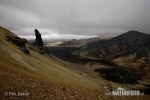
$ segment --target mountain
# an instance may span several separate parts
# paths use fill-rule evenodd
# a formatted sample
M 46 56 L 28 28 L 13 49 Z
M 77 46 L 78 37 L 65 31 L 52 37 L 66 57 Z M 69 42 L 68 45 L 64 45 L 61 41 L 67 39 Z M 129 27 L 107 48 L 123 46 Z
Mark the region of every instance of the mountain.
M 150 69 L 150 34 L 146 34 L 141 32 L 135 31 L 130 31 L 115 37 L 108 40 L 102 40 L 95 42 L 89 44 L 81 47 L 81 49 L 74 52 L 73 53 L 73 54 L 83 56 L 81 57 L 89 58 L 104 59 L 110 61 L 111 61 L 125 67 L 134 69 L 136 71 L 141 75 L 142 79 L 148 82 L 150 82 L 149 77 L 150 79 L 150 73 L 149 75 Z M 108 71 L 109 73 L 109 70 Z
M 94 38 L 85 39 L 77 40 L 75 39 L 63 42 L 64 43 L 59 44 L 59 46 L 80 46 L 85 45 L 89 43 L 95 42 L 100 40 L 109 39 L 111 38 L 109 37 L 92 37 Z
M 129 97 L 123 96 L 105 96 L 106 93 L 108 93 L 104 87 L 109 87 L 113 90 L 119 87 L 124 87 L 128 90 L 135 89 L 139 90 L 147 89 L 147 86 L 143 85 L 148 83 L 141 83 L 136 85 L 128 84 L 121 84 L 110 81 L 100 77 L 98 73 L 91 71 L 84 67 L 80 65 L 61 60 L 55 57 L 47 52 L 47 47 L 44 46 L 41 39 L 36 38 L 34 43 L 30 43 L 25 39 L 19 37 L 13 33 L 6 29 L 0 26 L 0 55 L 1 53 L 0 60 L 0 99 L 5 100 L 14 100 L 18 99 L 25 100 L 29 99 L 33 100 L 37 100 L 41 99 L 42 100 L 46 99 L 50 100 L 54 99 L 58 100 L 63 99 L 74 100 L 83 99 L 90 100 L 111 99 L 109 98 L 116 99 L 147 99 L 150 97 L 149 95 L 139 96 L 127 96 Z
M 82 47 L 81 46 L 81 50 L 75 52 L 75 53 L 80 55 L 89 57 L 102 58 L 110 60 L 112 60 L 116 58 L 124 56 L 128 56 L 132 54 L 134 55 L 135 54 L 134 60 L 141 59 L 139 58 L 146 57 L 145 61 L 148 62 L 150 61 L 149 58 L 149 54 L 148 56 L 150 49 L 150 34 L 147 34 L 135 31 L 130 31 L 113 38 L 112 38 L 108 40 L 102 40 L 91 43 Z

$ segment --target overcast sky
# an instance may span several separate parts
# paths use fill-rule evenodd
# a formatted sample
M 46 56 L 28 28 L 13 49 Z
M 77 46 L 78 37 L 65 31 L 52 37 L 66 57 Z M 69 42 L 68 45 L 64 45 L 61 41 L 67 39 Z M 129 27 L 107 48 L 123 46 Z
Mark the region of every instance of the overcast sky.
M 37 28 L 41 33 L 43 38 L 46 39 L 64 39 L 83 38 L 87 38 L 93 36 L 114 36 L 130 30 L 135 30 L 144 32 L 149 34 L 150 32 L 150 0 L 0 0 L 0 25 L 12 31 L 18 35 L 22 37 L 29 38 L 27 39 L 35 38 L 34 33 L 34 29 Z

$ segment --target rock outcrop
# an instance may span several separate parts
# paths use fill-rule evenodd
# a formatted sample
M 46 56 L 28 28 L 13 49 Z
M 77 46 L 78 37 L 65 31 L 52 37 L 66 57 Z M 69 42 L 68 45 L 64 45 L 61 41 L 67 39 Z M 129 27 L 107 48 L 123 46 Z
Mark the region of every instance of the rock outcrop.
M 36 28 L 35 30 L 35 37 L 36 35 L 35 43 L 33 43 L 37 46 L 43 46 L 43 41 L 40 33 Z
M 9 40 L 7 41 L 10 41 L 14 44 L 18 46 L 25 46 L 25 43 L 27 43 L 27 40 L 26 39 L 14 36 L 7 36 L 5 37 Z
M 27 54 L 31 53 L 27 50 L 25 43 L 27 43 L 27 40 L 23 38 L 21 38 L 17 36 L 6 36 L 7 40 L 8 41 L 19 47 L 20 50 Z
M 36 38 L 34 43 L 32 43 L 36 46 L 35 47 L 31 49 L 35 49 L 33 50 L 43 55 L 46 54 L 50 55 L 51 57 L 48 47 L 44 46 L 44 45 L 41 34 L 40 33 L 36 28 L 35 30 L 35 34 Z

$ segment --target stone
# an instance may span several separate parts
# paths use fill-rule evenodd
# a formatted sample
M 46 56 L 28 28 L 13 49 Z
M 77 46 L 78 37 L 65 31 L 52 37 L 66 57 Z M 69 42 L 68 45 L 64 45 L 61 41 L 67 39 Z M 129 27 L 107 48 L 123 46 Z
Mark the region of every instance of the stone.
M 10 41 L 14 44 L 18 46 L 25 46 L 25 43 L 27 43 L 27 40 L 26 39 L 15 36 L 7 36 L 5 37 L 9 40 L 7 41 Z
M 36 35 L 35 43 L 33 43 L 37 46 L 43 46 L 43 41 L 40 33 L 36 28 L 35 30 L 35 37 Z
M 41 34 L 40 33 L 36 28 L 35 30 L 35 34 L 36 38 L 34 43 L 32 44 L 35 45 L 35 49 L 36 47 L 35 51 L 42 55 L 48 55 L 53 58 L 50 53 L 49 50 L 50 49 L 46 46 L 44 46 L 44 45 Z
M 26 54 L 30 54 L 29 50 L 27 49 L 25 43 L 27 43 L 27 40 L 25 38 L 21 38 L 16 36 L 6 36 L 7 40 L 8 41 L 19 47 L 18 49 L 19 49 Z

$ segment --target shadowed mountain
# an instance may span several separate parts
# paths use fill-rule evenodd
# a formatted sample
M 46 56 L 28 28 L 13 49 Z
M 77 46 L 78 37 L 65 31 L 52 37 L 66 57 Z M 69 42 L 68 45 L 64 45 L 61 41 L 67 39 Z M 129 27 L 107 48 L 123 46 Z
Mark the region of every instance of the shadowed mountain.
M 146 34 L 141 32 L 135 31 L 130 31 L 125 33 L 108 40 L 102 40 L 95 42 L 89 44 L 81 47 L 81 49 L 74 52 L 72 53 L 74 54 L 82 56 L 86 58 L 90 58 L 105 59 L 113 62 L 125 67 L 134 69 L 137 72 L 141 75 L 142 79 L 148 82 L 150 82 L 150 73 L 149 75 L 150 69 L 150 34 Z M 115 79 L 110 77 L 117 76 L 116 74 L 111 74 L 110 76 L 110 72 L 117 73 L 114 71 L 118 71 L 115 69 L 105 69 L 101 71 L 98 68 L 97 71 L 103 73 L 104 71 L 107 77 L 104 78 L 112 80 Z M 119 74 L 121 75 L 123 73 L 119 73 L 118 76 Z
M 145 57 L 144 61 L 147 62 L 149 62 L 150 61 L 149 58 L 150 55 L 148 55 L 150 50 L 150 35 L 148 34 L 143 33 L 136 31 L 131 31 L 127 32 L 111 39 L 107 40 L 102 40 L 94 42 L 82 47 L 81 49 L 73 53 L 76 54 L 83 56 L 99 58 L 103 58 L 106 59 L 111 60 L 115 59 L 119 57 L 132 55 L 135 57 L 134 58 L 133 60 L 135 61 L 140 58 Z M 136 55 L 134 56 L 133 53 L 134 54 Z

